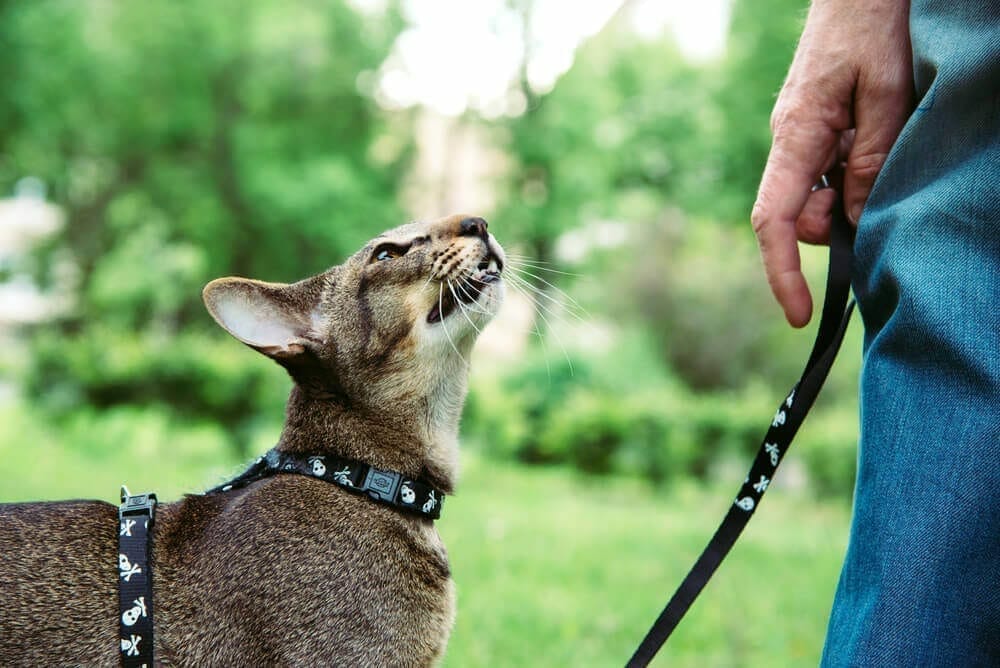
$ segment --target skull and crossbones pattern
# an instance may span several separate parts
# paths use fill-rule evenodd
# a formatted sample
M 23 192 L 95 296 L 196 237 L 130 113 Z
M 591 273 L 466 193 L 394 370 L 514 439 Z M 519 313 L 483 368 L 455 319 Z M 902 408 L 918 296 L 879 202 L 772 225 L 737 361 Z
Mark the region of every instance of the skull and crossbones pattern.
M 119 553 L 119 563 L 120 577 L 126 582 L 130 582 L 131 576 L 142 572 L 142 569 L 136 564 L 131 563 L 126 554 Z
M 139 644 L 142 639 L 140 635 L 130 634 L 132 636 L 128 639 L 124 638 L 121 639 L 121 651 L 127 656 L 139 656 Z
M 336 482 L 342 485 L 354 487 L 350 479 L 351 472 L 349 467 L 345 466 L 344 468 L 334 473 L 334 478 Z
M 428 500 L 423 504 L 422 509 L 423 513 L 430 513 L 436 506 L 438 502 L 436 498 L 433 490 L 431 490 L 429 494 Z
M 144 596 L 139 596 L 133 603 L 133 607 L 122 613 L 122 622 L 127 626 L 132 626 L 142 617 L 148 617 L 148 612 Z

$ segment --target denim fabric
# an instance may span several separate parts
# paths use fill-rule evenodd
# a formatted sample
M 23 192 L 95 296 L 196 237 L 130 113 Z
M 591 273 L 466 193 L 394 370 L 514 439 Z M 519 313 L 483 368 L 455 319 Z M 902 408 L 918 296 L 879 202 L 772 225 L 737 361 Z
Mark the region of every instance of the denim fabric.
M 853 522 L 849 546 L 833 608 L 823 658 L 823 666 L 1000 666 L 1000 0 L 913 0 L 910 23 L 918 106 L 897 140 L 871 194 L 858 229 L 854 286 L 866 330 L 861 389 L 861 436 Z

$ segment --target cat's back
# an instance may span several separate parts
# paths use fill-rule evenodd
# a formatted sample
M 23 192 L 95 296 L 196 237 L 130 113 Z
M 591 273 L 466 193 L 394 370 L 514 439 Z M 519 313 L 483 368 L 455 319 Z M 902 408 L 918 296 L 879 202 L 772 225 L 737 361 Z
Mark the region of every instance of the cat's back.
M 109 504 L 97 501 L 64 501 L 33 503 L 0 504 L 0 598 L 0 663 L 12 662 L 42 665 L 52 661 L 52 646 L 74 647 L 75 655 L 93 662 L 117 660 L 117 612 L 117 509 Z M 81 635 L 78 631 L 93 619 L 110 620 L 98 633 Z
M 176 655 L 180 663 L 212 663 L 222 660 L 254 663 L 364 665 L 428 665 L 442 653 L 454 619 L 454 596 L 446 552 L 432 521 L 400 513 L 322 481 L 298 475 L 279 475 L 235 492 L 186 499 L 163 510 L 156 534 L 158 560 L 157 617 L 164 630 L 157 640 L 167 660 Z M 241 647 L 240 657 L 217 655 L 214 633 L 224 628 L 231 646 Z M 277 628 L 292 631 L 269 635 L 261 630 Z

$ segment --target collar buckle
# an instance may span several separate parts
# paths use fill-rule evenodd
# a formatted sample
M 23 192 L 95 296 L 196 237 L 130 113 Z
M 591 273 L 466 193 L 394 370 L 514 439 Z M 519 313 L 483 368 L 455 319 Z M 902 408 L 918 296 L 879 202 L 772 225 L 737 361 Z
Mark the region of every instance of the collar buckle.
M 366 476 L 358 490 L 367 494 L 374 499 L 394 504 L 402 479 L 402 475 L 396 472 L 369 467 Z
M 132 495 L 124 484 L 121 489 L 121 504 L 119 507 L 119 520 L 127 516 L 138 515 L 147 515 L 151 524 L 153 522 L 157 500 L 155 493 L 148 493 L 136 495 Z

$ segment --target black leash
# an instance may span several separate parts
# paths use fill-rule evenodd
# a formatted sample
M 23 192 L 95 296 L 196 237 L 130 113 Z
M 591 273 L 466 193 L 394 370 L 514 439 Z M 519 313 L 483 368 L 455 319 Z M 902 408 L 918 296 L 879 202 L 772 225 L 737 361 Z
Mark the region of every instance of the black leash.
M 791 442 L 821 389 L 839 349 L 853 310 L 853 300 L 848 303 L 855 231 L 846 218 L 838 195 L 832 214 L 830 257 L 824 305 L 816 340 L 801 378 L 778 408 L 747 476 L 732 506 L 703 552 L 657 619 L 628 663 L 628 668 L 646 666 L 660 649 L 733 546 L 758 506 Z
M 154 494 L 131 495 L 126 487 L 122 485 L 119 512 L 118 566 L 119 576 L 119 604 L 120 648 L 122 655 L 122 665 L 126 668 L 150 668 L 153 664 L 152 574 L 149 563 L 150 552 L 149 541 L 155 518 L 156 498 Z

